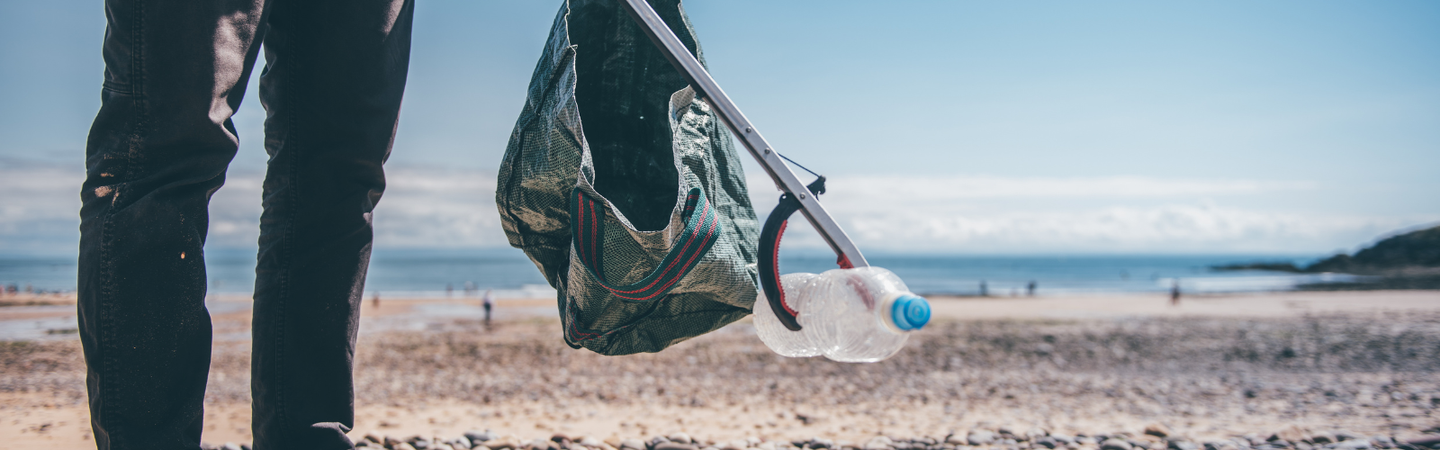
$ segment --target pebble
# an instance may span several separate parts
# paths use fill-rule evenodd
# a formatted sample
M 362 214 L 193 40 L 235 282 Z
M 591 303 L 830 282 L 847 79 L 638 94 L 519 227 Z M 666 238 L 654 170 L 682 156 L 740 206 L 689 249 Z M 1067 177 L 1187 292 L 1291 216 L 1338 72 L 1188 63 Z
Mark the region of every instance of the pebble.
M 754 437 L 719 442 L 697 439 L 683 432 L 651 437 L 649 441 L 633 438 L 622 439 L 614 435 L 602 440 L 593 437 L 553 434 L 547 439 L 524 440 L 513 435 L 498 436 L 489 429 L 483 432 L 469 431 L 462 436 L 451 438 L 416 435 L 403 439 L 368 432 L 355 443 L 357 448 L 396 450 L 1390 450 L 1440 450 L 1440 435 L 1430 434 L 1402 441 L 1386 435 L 1364 436 L 1343 430 L 1309 431 L 1293 427 L 1273 433 L 1247 435 L 1199 443 L 1177 435 L 1164 424 L 1151 423 L 1139 434 L 1124 432 L 1105 434 L 1052 434 L 1042 428 L 1030 428 L 1019 436 L 1005 428 L 971 430 L 963 434 L 952 431 L 942 439 L 928 436 L 903 437 L 891 436 L 876 436 L 861 443 L 813 437 L 807 440 L 771 440 Z M 220 445 L 201 443 L 201 450 L 250 450 L 250 445 L 231 443 Z
M 1342 440 L 1332 448 L 1339 450 L 1354 450 L 1369 449 L 1373 448 L 1369 440 L 1361 439 Z
M 494 439 L 484 441 L 482 445 L 493 450 L 506 450 L 517 449 L 521 447 L 519 439 L 513 436 L 505 436 Z
M 462 434 L 472 443 L 482 443 L 500 437 L 488 429 L 482 432 L 478 431 L 468 431 Z
M 1106 440 L 1100 444 L 1100 450 L 1133 450 L 1133 444 L 1121 439 L 1112 438 Z
M 1158 423 L 1153 423 L 1146 426 L 1143 432 L 1145 435 L 1149 435 L 1164 438 L 1171 434 L 1169 428 L 1162 424 Z
M 992 443 L 995 439 L 995 434 L 989 431 L 979 430 L 969 432 L 967 438 L 967 442 L 971 445 L 984 445 Z
M 618 448 L 621 450 L 646 450 L 646 444 L 644 441 L 637 439 L 626 439 L 619 442 Z
M 1197 450 L 1201 447 L 1193 442 L 1182 440 L 1172 440 L 1168 442 L 1167 447 L 1170 450 Z

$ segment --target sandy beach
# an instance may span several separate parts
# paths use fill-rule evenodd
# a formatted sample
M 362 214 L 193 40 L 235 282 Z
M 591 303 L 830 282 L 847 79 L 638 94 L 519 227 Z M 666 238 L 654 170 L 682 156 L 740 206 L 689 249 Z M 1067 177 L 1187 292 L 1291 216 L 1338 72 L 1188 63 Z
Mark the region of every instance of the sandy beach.
M 482 324 L 476 299 L 383 300 L 379 306 L 365 301 L 356 373 L 357 419 L 352 438 L 460 437 L 466 431 L 488 430 L 521 444 L 560 433 L 572 438 L 591 437 L 618 449 L 623 440 L 686 434 L 704 446 L 742 440 L 782 442 L 823 438 L 862 447 L 878 436 L 963 442 L 971 429 L 1022 433 L 1035 427 L 1055 435 L 1125 435 L 1143 446 L 1147 425 L 1196 442 L 1250 435 L 1343 432 L 1413 439 L 1440 425 L 1440 377 L 1440 291 L 1373 291 L 1369 292 L 1303 292 L 1185 297 L 1178 307 L 1160 295 L 1105 295 L 1023 298 L 934 298 L 935 320 L 888 361 L 861 365 L 777 357 L 759 342 L 748 319 L 656 354 L 604 357 L 564 346 L 551 299 L 501 300 L 492 328 Z M 93 449 L 84 392 L 84 368 L 73 326 L 73 299 L 10 299 L 0 310 L 0 331 L 27 338 L 0 342 L 0 441 L 8 448 Z M 216 339 L 206 407 L 205 442 L 249 442 L 249 303 L 242 298 L 216 298 L 211 303 Z

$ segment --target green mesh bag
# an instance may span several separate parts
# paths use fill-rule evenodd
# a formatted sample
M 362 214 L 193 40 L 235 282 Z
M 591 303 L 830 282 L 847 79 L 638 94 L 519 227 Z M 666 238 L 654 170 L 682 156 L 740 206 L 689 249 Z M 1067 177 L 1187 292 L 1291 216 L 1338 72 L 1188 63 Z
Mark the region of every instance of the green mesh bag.
M 756 299 L 756 247 L 758 227 L 738 155 L 726 128 L 614 0 L 569 0 L 560 10 L 543 54 L 532 76 L 527 101 L 514 129 L 498 175 L 497 204 L 510 245 L 524 250 L 556 290 L 566 343 L 610 355 L 655 352 L 686 339 L 712 331 L 747 315 Z M 700 57 L 697 41 L 678 0 L 652 0 L 652 5 L 690 50 Z

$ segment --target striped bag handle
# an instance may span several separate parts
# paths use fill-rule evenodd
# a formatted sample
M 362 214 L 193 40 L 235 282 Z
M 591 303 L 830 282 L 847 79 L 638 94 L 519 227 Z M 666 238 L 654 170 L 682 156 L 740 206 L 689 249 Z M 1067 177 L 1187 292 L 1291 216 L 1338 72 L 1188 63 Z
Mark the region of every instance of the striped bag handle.
M 650 301 L 664 296 L 701 260 L 719 238 L 719 215 L 706 199 L 702 190 L 698 188 L 692 188 L 687 195 L 682 220 L 685 227 L 658 266 L 642 279 L 631 284 L 618 286 L 606 281 L 603 268 L 605 212 L 603 205 L 576 187 L 570 195 L 570 206 L 573 242 L 580 261 L 596 280 L 614 296 L 632 302 Z

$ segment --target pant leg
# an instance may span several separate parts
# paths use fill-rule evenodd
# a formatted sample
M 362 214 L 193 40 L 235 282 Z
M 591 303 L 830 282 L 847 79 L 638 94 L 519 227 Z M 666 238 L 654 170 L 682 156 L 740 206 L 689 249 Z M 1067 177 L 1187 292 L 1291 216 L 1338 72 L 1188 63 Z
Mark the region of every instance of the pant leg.
M 359 309 L 372 241 L 371 214 L 385 187 L 382 165 L 391 148 L 408 68 L 412 3 L 408 0 L 276 0 L 267 16 L 268 31 L 264 43 L 267 65 L 261 79 L 261 98 L 269 113 L 266 123 L 266 149 L 271 157 L 264 186 L 253 326 L 252 387 L 256 449 L 301 448 L 349 448 L 351 443 L 344 434 L 354 423 L 353 361 Z
M 87 176 L 82 188 L 81 233 L 78 267 L 78 316 L 87 369 L 87 384 L 93 432 L 99 449 L 197 449 L 201 433 L 203 399 L 210 358 L 211 322 L 203 301 L 206 289 L 203 249 L 208 223 L 207 205 L 211 195 L 223 184 L 225 170 L 239 146 L 230 118 L 240 102 L 257 50 L 260 1 L 188 0 L 106 0 L 108 27 L 102 50 L 106 65 L 101 107 L 91 128 L 86 150 Z

